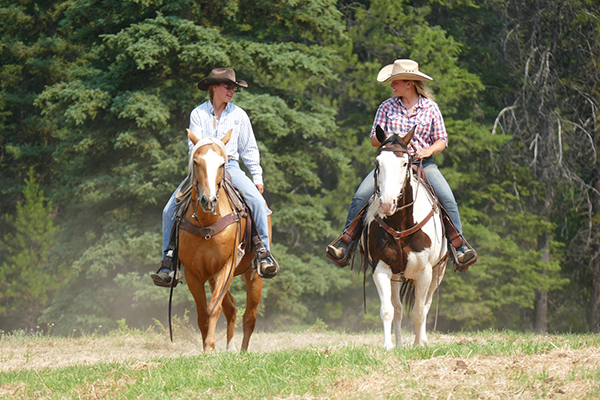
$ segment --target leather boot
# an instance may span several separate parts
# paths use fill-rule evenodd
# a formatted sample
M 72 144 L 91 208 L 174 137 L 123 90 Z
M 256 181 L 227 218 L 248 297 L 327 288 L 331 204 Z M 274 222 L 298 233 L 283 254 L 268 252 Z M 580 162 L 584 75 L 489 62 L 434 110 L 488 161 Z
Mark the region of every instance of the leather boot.
M 167 287 L 176 286 L 178 282 L 175 275 L 174 261 L 171 252 L 166 255 L 162 261 L 159 269 L 156 273 L 152 273 L 151 277 L 155 285 L 161 287 Z
M 458 248 L 457 251 L 457 258 L 460 264 L 465 264 L 475 257 L 476 256 L 476 252 L 464 244 Z
M 336 248 L 333 244 L 328 245 L 327 249 L 328 253 L 332 255 L 335 258 L 340 261 L 344 258 L 348 250 L 348 244 L 342 241 L 341 240 Z

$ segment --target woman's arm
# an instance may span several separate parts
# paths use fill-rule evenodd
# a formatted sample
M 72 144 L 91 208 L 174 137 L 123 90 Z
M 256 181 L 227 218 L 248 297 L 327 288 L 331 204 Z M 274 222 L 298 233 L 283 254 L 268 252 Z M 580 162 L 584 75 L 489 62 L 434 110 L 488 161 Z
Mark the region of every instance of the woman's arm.
M 420 149 L 416 151 L 416 157 L 417 159 L 421 159 L 429 157 L 440 153 L 446 148 L 446 142 L 440 139 L 436 141 L 429 147 L 424 149 Z

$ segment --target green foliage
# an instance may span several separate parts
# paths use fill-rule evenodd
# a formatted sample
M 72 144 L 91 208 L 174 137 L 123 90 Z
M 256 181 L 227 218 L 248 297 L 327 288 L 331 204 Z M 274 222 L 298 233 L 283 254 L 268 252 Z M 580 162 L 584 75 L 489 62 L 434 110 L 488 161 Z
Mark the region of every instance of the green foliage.
M 490 135 L 500 109 L 513 104 L 523 83 L 523 70 L 509 67 L 504 51 L 533 35 L 513 35 L 505 43 L 510 15 L 531 22 L 536 8 L 507 0 L 392 1 L 266 0 L 193 1 L 189 0 L 17 1 L 0 0 L 0 233 L 5 241 L 18 242 L 20 217 L 14 217 L 30 166 L 34 168 L 57 215 L 43 240 L 49 250 L 36 260 L 45 263 L 47 293 L 38 292 L 40 322 L 55 323 L 58 334 L 116 326 L 115 320 L 126 319 L 131 327 L 145 326 L 167 307 L 168 293 L 153 286 L 148 276 L 160 260 L 160 215 L 164 203 L 186 173 L 187 149 L 185 134 L 190 110 L 207 99 L 194 85 L 217 66 L 231 66 L 250 87 L 237 93 L 234 101 L 249 113 L 260 147 L 267 201 L 273 211 L 274 253 L 283 268 L 279 278 L 266 282 L 260 316 L 280 326 L 324 324 L 359 330 L 379 326 L 377 299 L 367 276 L 367 314 L 362 314 L 362 277 L 334 266 L 324 258 L 324 247 L 341 231 L 353 192 L 371 168 L 375 152 L 368 137 L 378 105 L 392 94 L 389 85 L 375 82 L 378 69 L 398 58 L 414 58 L 434 80 L 430 85 L 443 112 L 450 139 L 449 148 L 435 158 L 458 200 L 466 236 L 481 258 L 466 274 L 449 273 L 441 286 L 440 325 L 447 329 L 503 327 L 528 330 L 535 291 L 542 289 L 552 292 L 550 319 L 557 329 L 587 330 L 585 322 L 574 323 L 574 315 L 583 315 L 590 293 L 588 274 L 578 268 L 588 251 L 583 242 L 586 209 L 583 187 L 567 189 L 555 184 L 555 205 L 551 218 L 541 218 L 536 206 L 545 200 L 546 190 L 529 165 L 531 149 L 501 122 Z M 570 107 L 560 107 L 560 117 L 575 123 L 562 125 L 563 153 L 571 173 L 587 183 L 597 175 L 592 124 L 598 101 L 594 61 L 599 53 L 596 40 L 587 40 L 587 33 L 597 31 L 598 9 L 591 2 L 558 2 L 564 19 L 548 20 L 558 8 L 549 7 L 536 17 L 556 24 L 521 24 L 519 29 L 545 28 L 544 40 L 559 35 L 554 60 L 562 71 L 557 80 Z M 180 315 L 194 304 L 184 285 L 175 291 L 174 305 Z M 551 235 L 550 261 L 542 264 L 536 238 L 542 233 Z M 242 309 L 245 303 L 243 283 L 237 278 L 231 287 Z M 6 272 L 24 248 L 17 247 L 1 261 Z M 47 207 L 44 196 L 37 198 L 37 212 Z M 577 143 L 583 130 L 591 137 Z M 0 303 L 8 313 L 7 296 Z M 66 283 L 57 296 L 55 285 Z M 582 92 L 591 94 L 580 102 Z
M 13 232 L 6 234 L 0 242 L 0 249 L 3 256 L 0 266 L 0 316 L 17 319 L 16 327 L 29 328 L 35 326 L 38 318 L 46 307 L 50 304 L 55 293 L 65 285 L 65 270 L 63 266 L 56 264 L 56 257 L 52 257 L 52 251 L 56 244 L 55 234 L 58 228 L 53 223 L 53 207 L 51 202 L 47 201 L 42 190 L 36 180 L 33 168 L 29 170 L 29 179 L 25 181 L 26 185 L 23 191 L 24 200 L 17 203 L 16 216 L 6 215 L 6 221 L 14 228 Z

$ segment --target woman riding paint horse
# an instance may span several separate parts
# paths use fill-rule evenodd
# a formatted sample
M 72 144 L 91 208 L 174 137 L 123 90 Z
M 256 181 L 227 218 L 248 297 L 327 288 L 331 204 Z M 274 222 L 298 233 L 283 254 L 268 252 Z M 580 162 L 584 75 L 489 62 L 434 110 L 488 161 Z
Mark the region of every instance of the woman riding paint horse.
M 421 162 L 429 182 L 434 188 L 440 202 L 447 212 L 454 226 L 462 238 L 462 226 L 457 204 L 450 187 L 434 162 L 433 156 L 442 152 L 448 146 L 448 136 L 441 113 L 430 89 L 426 87 L 423 81 L 432 81 L 431 77 L 419 71 L 417 62 L 407 59 L 398 59 L 393 63 L 382 68 L 377 75 L 378 82 L 389 82 L 395 96 L 384 101 L 378 108 L 370 135 L 372 145 L 377 148 L 381 145 L 376 135 L 376 128 L 379 124 L 385 132 L 405 136 L 411 128 L 416 127 L 409 150 L 416 163 Z M 350 232 L 350 225 L 368 202 L 374 192 L 374 170 L 372 170 L 362 182 L 353 198 L 349 209 L 343 234 L 332 244 L 327 247 L 327 255 L 339 264 L 348 261 L 349 245 L 353 243 L 357 231 Z M 472 264 L 476 259 L 476 252 L 464 243 L 456 249 L 457 262 L 462 265 Z
M 273 260 L 270 251 L 270 241 L 268 229 L 268 209 L 262 194 L 264 190 L 259 151 L 249 117 L 244 110 L 231 102 L 239 87 L 249 87 L 246 81 L 236 79 L 235 70 L 228 68 L 217 68 L 212 70 L 209 76 L 201 80 L 197 85 L 200 90 L 208 92 L 209 100 L 192 110 L 190 117 L 190 130 L 200 139 L 212 137 L 221 139 L 232 129 L 231 138 L 226 146 L 228 158 L 227 169 L 233 184 L 240 193 L 250 209 L 263 244 L 258 243 L 257 256 L 263 255 L 258 264 L 259 276 L 267 278 L 274 277 L 279 271 L 277 263 Z M 159 272 L 151 275 L 152 279 L 160 286 L 170 285 L 175 277 L 172 259 L 173 255 L 169 252 L 170 237 L 175 221 L 175 217 L 180 207 L 176 200 L 176 195 L 183 182 L 173 194 L 163 210 L 163 258 Z M 239 165 L 239 158 L 241 157 L 252 176 L 254 184 L 241 169 Z M 188 140 L 190 151 L 194 145 Z

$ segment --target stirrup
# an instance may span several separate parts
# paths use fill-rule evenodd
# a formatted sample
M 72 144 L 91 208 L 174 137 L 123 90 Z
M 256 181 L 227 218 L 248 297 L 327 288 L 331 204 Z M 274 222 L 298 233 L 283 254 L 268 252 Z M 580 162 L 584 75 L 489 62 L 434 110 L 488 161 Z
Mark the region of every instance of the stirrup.
M 181 273 L 176 267 L 176 265 L 174 269 L 174 259 L 170 256 L 166 256 L 161 262 L 161 264 L 159 268 L 156 272 L 151 274 L 151 278 L 153 281 L 154 285 L 161 287 L 176 287 L 181 279 Z M 164 270 L 169 270 L 170 272 L 165 276 Z
M 278 263 L 273 256 L 271 252 L 265 249 L 263 253 L 264 257 L 255 256 L 253 263 L 253 268 L 258 274 L 261 278 L 265 279 L 269 279 L 277 276 L 280 271 L 280 267 Z M 275 271 L 267 274 L 264 274 L 261 268 L 261 262 L 267 258 L 270 258 L 274 267 L 275 267 Z
M 468 243 L 466 239 L 461 235 L 462 240 L 464 245 L 465 245 L 475 253 L 474 256 L 465 263 L 459 263 L 458 258 L 457 250 L 451 242 L 449 246 L 452 254 L 452 257 L 455 268 L 455 271 L 462 273 L 466 272 L 468 269 L 468 267 L 477 262 L 478 258 L 477 253 L 472 246 Z
M 352 239 L 348 245 L 347 250 L 343 258 L 341 259 L 336 258 L 330 251 L 330 247 L 335 247 L 341 241 L 344 233 L 341 235 L 327 246 L 326 251 L 326 256 L 337 265 L 341 268 L 346 267 L 349 263 L 354 252 L 357 240 Z

